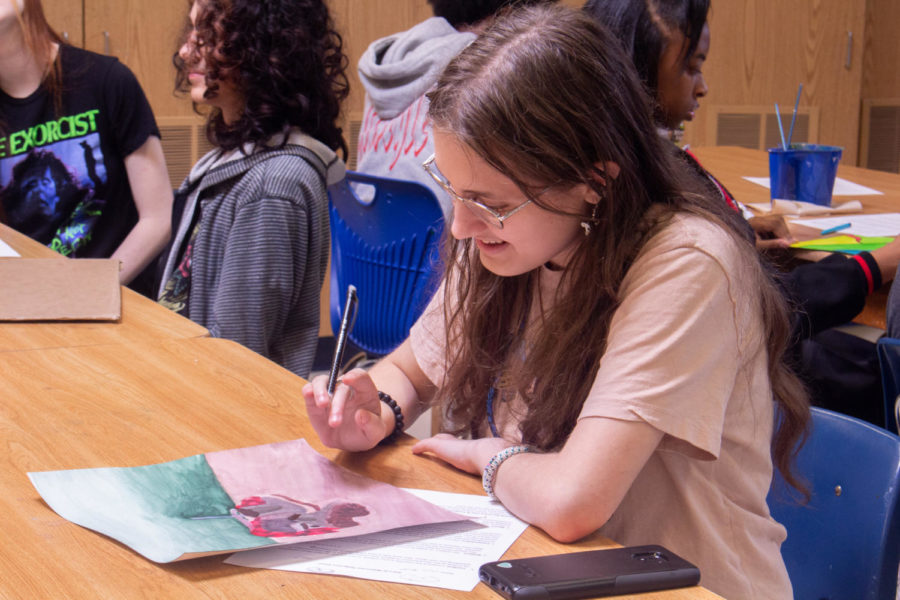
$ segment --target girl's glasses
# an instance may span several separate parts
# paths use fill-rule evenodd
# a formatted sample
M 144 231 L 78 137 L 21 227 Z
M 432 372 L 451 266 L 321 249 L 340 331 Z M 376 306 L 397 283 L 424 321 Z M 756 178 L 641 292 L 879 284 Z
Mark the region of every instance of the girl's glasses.
M 504 222 L 509 218 L 529 204 L 534 200 L 530 198 L 521 204 L 503 214 L 475 200 L 464 198 L 454 191 L 448 181 L 440 172 L 434 163 L 435 158 L 433 153 L 422 165 L 425 170 L 441 188 L 445 191 L 452 197 L 464 205 L 477 217 L 487 223 L 499 229 L 503 229 Z

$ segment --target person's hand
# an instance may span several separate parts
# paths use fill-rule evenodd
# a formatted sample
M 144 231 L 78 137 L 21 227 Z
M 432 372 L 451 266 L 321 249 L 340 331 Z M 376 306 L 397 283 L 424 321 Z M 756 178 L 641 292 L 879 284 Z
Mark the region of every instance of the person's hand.
M 412 448 L 413 454 L 422 454 L 427 452 L 433 454 L 442 460 L 463 471 L 474 474 L 481 474 L 484 468 L 493 456 L 505 448 L 512 445 L 509 441 L 494 437 L 471 440 L 459 439 L 449 434 L 442 433 L 418 442 Z
M 760 250 L 766 250 L 778 248 L 788 248 L 795 240 L 790 232 L 786 223 L 780 215 L 766 215 L 762 216 L 751 217 L 748 222 L 756 234 L 756 247 Z
M 381 418 L 381 404 L 375 384 L 367 372 L 361 369 L 354 369 L 343 375 L 332 397 L 327 392 L 328 376 L 317 376 L 301 390 L 304 397 L 309 418 L 321 441 L 329 447 L 352 451 L 359 451 L 371 449 L 386 436 L 385 426 Z

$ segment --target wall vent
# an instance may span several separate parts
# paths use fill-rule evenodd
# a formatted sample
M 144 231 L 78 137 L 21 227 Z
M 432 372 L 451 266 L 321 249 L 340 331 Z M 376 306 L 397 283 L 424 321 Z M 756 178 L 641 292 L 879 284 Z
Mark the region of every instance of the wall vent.
M 347 164 L 348 170 L 356 170 L 357 162 L 357 158 L 358 142 L 362 124 L 363 117 L 363 113 L 356 112 L 350 114 L 347 138 L 349 153 Z
M 900 99 L 863 100 L 863 109 L 860 140 L 860 165 L 866 168 L 892 172 L 900 174 Z
M 205 122 L 198 117 L 158 117 L 157 121 L 162 138 L 161 142 L 166 160 L 171 185 L 175 190 L 179 187 L 196 161 L 212 148 L 205 136 Z
M 738 146 L 753 149 L 765 149 L 781 145 L 781 139 L 773 106 L 745 106 L 713 105 L 708 107 L 707 126 L 716 145 Z M 817 138 L 818 122 L 818 108 L 810 106 L 799 107 L 791 142 L 815 142 Z M 790 129 L 791 112 L 781 114 L 785 137 Z

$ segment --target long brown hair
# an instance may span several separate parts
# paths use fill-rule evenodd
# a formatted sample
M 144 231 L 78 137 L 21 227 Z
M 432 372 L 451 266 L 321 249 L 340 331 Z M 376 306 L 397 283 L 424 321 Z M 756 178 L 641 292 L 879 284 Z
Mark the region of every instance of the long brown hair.
M 650 102 L 621 47 L 602 26 L 580 11 L 553 5 L 514 10 L 501 17 L 448 66 L 430 97 L 429 113 L 436 129 L 447 131 L 527 192 L 548 185 L 564 188 L 586 183 L 601 196 L 591 235 L 583 237 L 563 273 L 552 309 L 529 335 L 528 350 L 519 361 L 522 326 L 529 316 L 538 270 L 515 277 L 499 277 L 480 265 L 470 239 L 453 241 L 447 251 L 447 279 L 459 284 L 446 286 L 447 377 L 438 397 L 457 433 L 477 433 L 486 421 L 486 394 L 501 371 L 528 408 L 519 426 L 524 441 L 548 450 L 559 448 L 571 432 L 599 368 L 622 280 L 644 243 L 676 213 L 691 213 L 713 222 L 733 236 L 746 263 L 755 267 L 756 281 L 747 282 L 747 293 L 757 292 L 764 323 L 769 372 L 779 416 L 773 447 L 776 464 L 791 483 L 790 452 L 804 429 L 809 410 L 803 385 L 782 360 L 790 332 L 789 311 L 783 296 L 759 260 L 752 242 L 733 210 L 708 196 L 699 181 L 682 168 L 656 131 Z M 594 166 L 610 162 L 620 167 L 616 177 L 604 177 Z M 549 211 L 554 209 L 532 194 L 534 201 Z
M 22 29 L 25 46 L 34 57 L 36 62 L 43 70 L 42 84 L 48 91 L 53 101 L 54 110 L 58 113 L 61 109 L 62 101 L 62 78 L 59 55 L 53 56 L 53 44 L 64 44 L 63 40 L 50 26 L 47 20 L 40 0 L 24 0 L 24 8 L 22 12 L 18 11 L 15 0 L 0 0 L 11 2 L 15 9 Z

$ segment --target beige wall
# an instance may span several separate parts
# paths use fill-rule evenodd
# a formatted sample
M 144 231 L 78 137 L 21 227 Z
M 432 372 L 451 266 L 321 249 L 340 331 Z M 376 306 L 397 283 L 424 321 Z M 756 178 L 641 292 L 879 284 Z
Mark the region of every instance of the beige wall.
M 819 107 L 818 142 L 839 145 L 845 147 L 844 160 L 855 164 L 857 153 L 865 14 L 865 0 L 721 0 L 714 2 L 710 17 L 711 49 L 704 71 L 710 90 L 686 136 L 695 145 L 711 145 L 716 142 L 708 133 L 707 110 L 714 105 L 773 107 L 776 101 L 789 116 L 800 82 L 804 85 L 802 105 Z M 853 33 L 849 69 L 846 64 L 848 31 Z
M 820 107 L 818 140 L 845 146 L 845 161 L 856 162 L 861 98 L 900 98 L 900 38 L 895 31 L 900 19 L 900 3 L 896 0 L 714 0 L 711 16 L 712 48 L 705 72 L 711 89 L 702 106 L 771 105 L 776 101 L 789 112 L 799 82 L 804 82 L 804 105 Z M 107 48 L 135 71 L 145 89 L 158 118 L 190 118 L 193 114 L 189 101 L 173 96 L 171 57 L 188 10 L 188 0 L 43 0 L 51 24 L 68 34 L 72 42 L 102 53 Z M 345 108 L 345 118 L 362 110 L 363 94 L 354 65 L 368 44 L 379 37 L 405 29 L 432 15 L 426 0 L 329 0 L 351 62 L 351 96 Z M 696 146 L 713 144 L 703 107 L 689 127 L 685 138 Z M 845 67 L 848 30 L 853 32 L 850 68 Z M 579 7 L 585 0 L 561 0 L 564 4 Z

